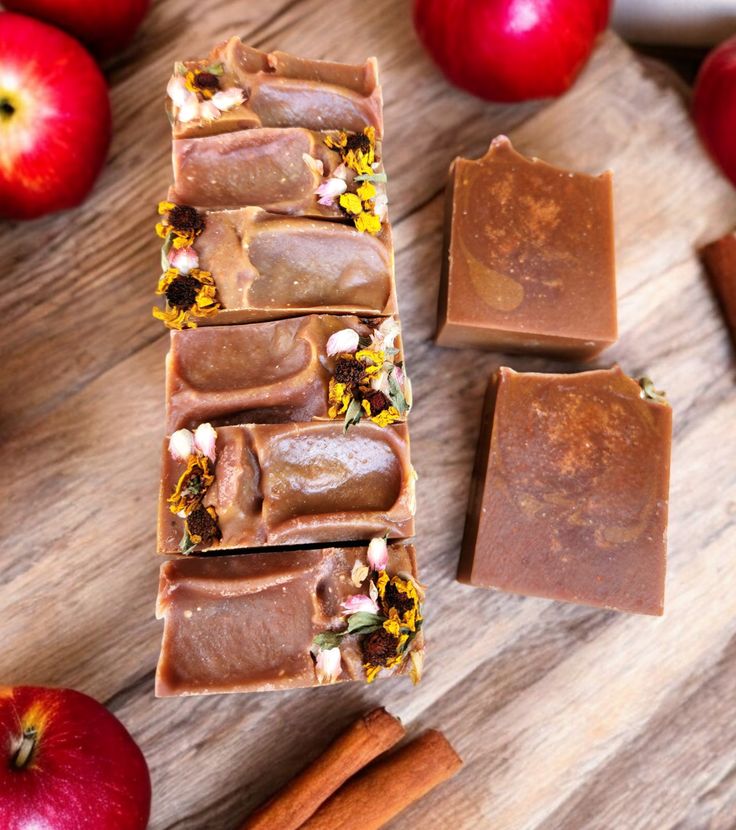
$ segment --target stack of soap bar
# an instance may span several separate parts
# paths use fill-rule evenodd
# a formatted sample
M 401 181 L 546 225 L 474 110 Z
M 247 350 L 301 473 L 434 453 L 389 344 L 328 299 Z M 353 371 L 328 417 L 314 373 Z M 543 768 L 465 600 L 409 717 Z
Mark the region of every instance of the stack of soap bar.
M 173 560 L 162 565 L 156 616 L 164 619 L 164 638 L 156 676 L 156 694 L 160 696 L 282 689 L 318 685 L 316 664 L 310 652 L 314 638 L 325 631 L 342 625 L 342 603 L 357 592 L 367 592 L 367 578 L 357 584 L 353 577 L 355 563 L 366 563 L 366 548 L 329 549 Z M 342 660 L 337 681 L 363 678 L 362 637 L 347 634 L 340 646 Z M 390 545 L 387 574 L 416 575 L 415 552 L 411 545 Z
M 201 479 L 196 489 L 204 507 L 214 509 L 219 526 L 219 537 L 204 538 L 198 549 L 208 550 L 366 540 L 378 535 L 401 539 L 414 534 L 415 476 L 410 463 L 408 430 L 404 423 L 383 428 L 365 421 L 345 431 L 340 423 L 317 421 L 305 424 L 263 424 L 218 427 L 215 464 L 209 468 L 214 480 L 203 486 L 200 468 L 188 473 L 186 461 L 171 458 L 168 441 L 164 444 L 158 536 L 160 553 L 180 553 L 186 527 L 192 530 L 200 519 L 207 521 L 199 509 L 186 518 L 171 511 L 169 497 L 181 481 L 180 490 L 186 490 L 193 475 Z
M 302 217 L 292 217 L 268 213 L 258 207 L 228 211 L 199 211 L 204 228 L 190 246 L 198 259 L 198 266 L 211 274 L 221 308 L 217 316 L 201 320 L 203 324 L 222 324 L 268 320 L 323 311 L 338 313 L 353 312 L 363 316 L 390 315 L 396 312 L 392 241 L 388 222 L 376 237 L 360 232 L 350 225 Z
M 503 367 L 491 381 L 485 408 L 458 575 L 460 580 L 474 585 L 638 613 L 661 615 L 663 608 L 672 410 L 648 382 L 637 383 L 616 368 L 568 375 L 518 373 Z
M 158 552 L 180 558 L 163 566 L 158 610 L 166 625 L 155 691 L 169 695 L 284 688 L 355 679 L 371 681 L 382 671 L 420 676 L 423 648 L 421 600 L 413 547 L 385 540 L 409 538 L 414 533 L 415 474 L 410 461 L 407 415 L 411 405 L 396 298 L 393 249 L 382 160 L 382 101 L 375 59 L 356 65 L 306 60 L 279 52 L 265 53 L 232 38 L 204 58 L 177 63 L 167 88 L 172 129 L 174 179 L 166 201 L 159 205 L 163 271 L 156 290 L 166 303 L 153 314 L 171 329 L 166 380 L 166 423 L 158 517 Z M 369 547 L 326 547 L 350 542 Z
M 396 318 L 364 318 L 315 314 L 308 316 L 247 325 L 207 327 L 172 332 L 166 367 L 166 417 L 168 434 L 182 428 L 194 429 L 200 423 L 208 422 L 216 426 L 227 424 L 297 422 L 328 418 L 330 381 L 335 375 L 340 359 L 338 354 L 328 354 L 329 339 L 348 328 L 366 339 L 387 323 L 399 327 Z M 397 353 L 391 358 L 395 366 L 403 366 L 401 344 L 398 338 L 393 342 Z M 411 397 L 405 377 L 402 386 L 406 399 Z
M 536 159 L 528 159 L 516 152 L 506 137 L 495 138 L 485 156 L 476 161 L 457 158 L 451 168 L 446 211 L 445 246 L 439 305 L 437 343 L 449 347 L 477 347 L 502 351 L 543 353 L 572 358 L 592 357 L 617 339 L 611 173 L 594 177 L 558 169 Z
M 705 264 L 714 290 L 721 306 L 732 337 L 736 344 L 736 230 L 702 248 L 701 255 Z

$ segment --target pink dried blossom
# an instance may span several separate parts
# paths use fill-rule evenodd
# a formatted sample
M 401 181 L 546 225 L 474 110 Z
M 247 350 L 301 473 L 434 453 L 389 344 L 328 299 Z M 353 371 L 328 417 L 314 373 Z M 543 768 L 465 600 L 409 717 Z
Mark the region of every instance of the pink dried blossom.
M 172 247 L 169 251 L 167 257 L 170 265 L 182 274 L 187 274 L 193 269 L 199 267 L 199 258 L 197 252 L 191 247 L 186 247 L 177 249 Z
M 187 429 L 180 429 L 171 434 L 169 441 L 169 452 L 173 459 L 186 461 L 188 457 L 194 453 L 194 435 Z
M 195 446 L 201 454 L 205 456 L 214 463 L 216 456 L 216 452 L 215 448 L 217 435 L 216 431 L 209 422 L 199 425 L 196 429 L 193 437 Z
M 342 608 L 346 614 L 352 614 L 360 612 L 364 612 L 376 614 L 378 611 L 377 603 L 370 596 L 363 594 L 356 594 L 348 597 L 342 604 Z
M 382 537 L 376 537 L 371 540 L 368 547 L 367 556 L 370 566 L 376 571 L 385 570 L 388 563 L 388 549 L 386 539 Z
M 328 206 L 334 206 L 335 200 L 347 190 L 347 184 L 344 179 L 336 177 L 331 177 L 321 184 L 314 193 L 319 197 L 317 203 Z
M 328 340 L 326 346 L 326 351 L 328 356 L 333 356 L 342 353 L 352 353 L 357 350 L 359 343 L 359 333 L 352 329 L 346 328 L 333 333 Z

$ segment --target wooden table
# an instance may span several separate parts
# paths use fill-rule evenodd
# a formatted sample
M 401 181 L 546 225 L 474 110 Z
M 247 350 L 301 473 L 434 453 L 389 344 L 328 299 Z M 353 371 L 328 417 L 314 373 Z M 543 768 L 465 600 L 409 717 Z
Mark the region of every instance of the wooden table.
M 693 250 L 736 224 L 736 194 L 707 161 L 697 144 L 683 103 L 665 75 L 651 74 L 612 34 L 605 38 L 583 78 L 569 95 L 548 106 L 493 107 L 450 88 L 418 48 L 403 1 L 227 0 L 208 4 L 166 0 L 157 2 L 133 48 L 109 67 L 115 124 L 110 161 L 91 199 L 78 210 L 37 222 L 1 226 L 5 315 L 0 403 L 4 473 L 0 555 L 0 679 L 5 682 L 69 685 L 99 697 L 127 724 L 147 755 L 154 783 L 153 829 L 228 830 L 319 750 L 358 713 L 379 702 L 403 718 L 411 734 L 431 725 L 443 728 L 467 761 L 460 775 L 398 819 L 391 828 L 600 830 L 736 828 L 736 396 L 733 353 Z M 163 410 L 163 361 L 168 337 L 150 315 L 158 262 L 154 207 L 169 181 L 169 126 L 161 108 L 163 91 L 174 58 L 201 54 L 231 32 L 258 46 L 347 60 L 378 54 L 385 84 L 387 135 L 385 151 L 397 252 L 399 294 L 417 403 L 412 417 L 413 457 L 419 473 L 418 544 L 422 576 L 428 587 L 428 670 L 417 690 L 401 679 L 296 692 L 156 701 L 152 681 L 161 630 L 153 615 L 159 561 L 154 553 L 154 518 Z M 509 131 L 521 150 L 579 170 L 615 169 L 621 339 L 598 363 L 620 362 L 634 376 L 647 373 L 668 390 L 675 412 L 669 572 L 664 619 L 630 616 L 471 589 L 454 582 L 483 387 L 500 361 L 519 369 L 558 368 L 550 362 L 438 349 L 432 345 L 441 246 L 442 198 L 448 164 L 455 155 L 478 156 L 501 131 Z

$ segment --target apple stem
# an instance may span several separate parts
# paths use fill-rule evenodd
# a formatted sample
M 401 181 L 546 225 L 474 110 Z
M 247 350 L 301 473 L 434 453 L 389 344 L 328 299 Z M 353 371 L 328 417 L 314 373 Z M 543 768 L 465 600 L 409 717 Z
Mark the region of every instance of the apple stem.
M 0 97 L 0 118 L 9 119 L 15 112 L 15 108 L 9 99 L 4 97 Z
M 13 762 L 16 768 L 21 769 L 25 767 L 29 761 L 36 744 L 36 732 L 35 728 L 30 728 L 24 731 L 21 743 L 15 755 Z

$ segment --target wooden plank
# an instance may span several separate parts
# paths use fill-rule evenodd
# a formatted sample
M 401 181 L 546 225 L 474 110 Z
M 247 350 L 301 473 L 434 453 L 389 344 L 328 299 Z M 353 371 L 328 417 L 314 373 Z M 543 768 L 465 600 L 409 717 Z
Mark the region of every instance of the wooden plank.
M 147 753 L 154 781 L 153 829 L 230 829 L 362 710 L 379 702 L 405 719 L 412 734 L 432 725 L 444 729 L 468 762 L 459 776 L 406 813 L 391 827 L 541 829 L 620 828 L 650 830 L 733 827 L 736 804 L 734 760 L 736 603 L 730 581 L 736 555 L 736 476 L 734 358 L 692 248 L 736 224 L 736 194 L 716 173 L 697 145 L 683 102 L 669 79 L 650 73 L 613 35 L 606 38 L 573 92 L 549 106 L 498 107 L 485 104 L 450 88 L 417 47 L 404 4 L 383 0 L 366 5 L 333 0 L 328 21 L 318 0 L 203 4 L 159 0 L 133 50 L 110 67 L 116 134 L 111 161 L 91 200 L 75 212 L 1 230 L 11 267 L 0 276 L 13 298 L 13 314 L 6 319 L 0 394 L 3 457 L 9 461 L 0 531 L 0 608 L 3 618 L 2 681 L 72 685 L 105 700 L 124 719 Z M 149 315 L 157 263 L 153 208 L 168 182 L 168 125 L 161 112 L 161 94 L 173 57 L 206 52 L 214 40 L 239 31 L 260 46 L 352 61 L 376 52 L 381 62 L 386 99 L 386 154 L 406 347 L 417 400 L 412 419 L 413 457 L 419 472 L 418 550 L 428 592 L 428 674 L 416 690 L 403 680 L 250 696 L 155 701 L 151 694 L 161 626 L 152 618 L 158 563 L 153 551 L 158 448 L 163 426 L 163 358 L 167 339 Z M 479 156 L 493 135 L 516 126 L 511 135 L 519 149 L 580 170 L 615 169 L 621 341 L 597 365 L 619 361 L 632 375 L 646 372 L 669 391 L 676 413 L 666 617 L 654 620 L 479 591 L 453 581 L 483 390 L 488 373 L 502 361 L 520 369 L 573 368 L 547 361 L 438 349 L 432 345 L 441 245 L 442 195 L 448 164 L 455 155 Z

